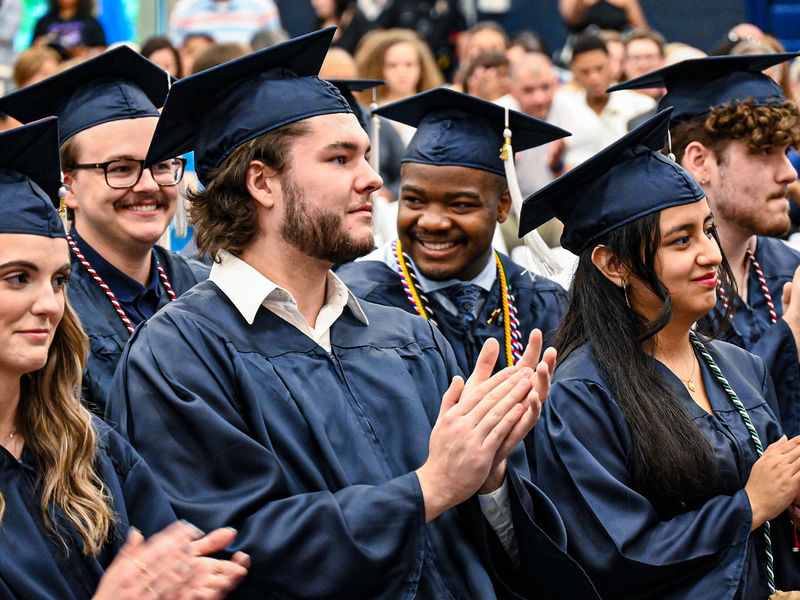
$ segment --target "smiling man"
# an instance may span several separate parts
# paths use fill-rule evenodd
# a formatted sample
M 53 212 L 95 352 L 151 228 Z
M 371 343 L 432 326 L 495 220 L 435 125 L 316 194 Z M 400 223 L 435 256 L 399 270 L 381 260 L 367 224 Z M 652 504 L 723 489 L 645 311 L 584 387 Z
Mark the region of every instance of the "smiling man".
M 736 280 L 738 295 L 733 298 L 720 295 L 716 309 L 703 322 L 711 330 L 725 323 L 729 326 L 720 337 L 760 356 L 769 368 L 776 387 L 784 432 L 791 436 L 800 434 L 800 365 L 797 360 L 800 343 L 800 278 L 797 273 L 800 254 L 774 237 L 784 235 L 790 227 L 788 187 L 798 177 L 786 154 L 788 149 L 800 146 L 800 110 L 762 70 L 790 59 L 797 54 L 722 56 L 687 60 L 618 85 L 610 89 L 667 87 L 667 94 L 660 100 L 660 107 L 675 106 L 670 127 L 674 154 L 679 162 L 695 177 L 705 191 L 714 215 L 722 247 Z M 730 317 L 725 310 L 730 306 L 734 312 Z M 794 278 L 798 284 L 785 288 Z
M 357 295 L 371 301 L 417 313 L 435 322 L 453 347 L 463 372 L 471 372 L 484 341 L 495 337 L 504 349 L 498 360 L 497 369 L 515 362 L 519 355 L 518 340 L 525 340 L 535 327 L 546 333 L 557 328 L 566 308 L 567 294 L 559 285 L 547 279 L 530 274 L 491 247 L 496 224 L 507 219 L 511 201 L 500 153 L 505 114 L 504 108 L 451 90 L 436 89 L 378 109 L 382 116 L 418 127 L 402 162 L 398 218 L 398 238 L 359 261 L 340 267 L 337 272 Z M 510 128 L 513 133 L 514 149 L 520 151 L 564 137 L 567 132 L 532 117 L 510 110 Z
M 465 387 L 448 344 L 431 324 L 402 311 L 357 299 L 329 269 L 372 248 L 370 196 L 382 183 L 367 161 L 369 139 L 336 87 L 316 76 L 333 34 L 332 27 L 270 48 L 174 84 L 147 157 L 156 162 L 194 146 L 198 177 L 207 187 L 190 198 L 198 247 L 216 258 L 210 277 L 142 325 L 130 341 L 115 377 L 109 412 L 161 480 L 178 515 L 205 529 L 222 522 L 238 527 L 237 542 L 253 558 L 250 574 L 232 598 L 459 599 L 597 597 L 581 570 L 564 552 L 563 525 L 551 505 L 526 479 L 530 473 L 520 441 L 532 427 L 549 380 L 548 364 L 535 365 L 540 350 L 534 342 L 518 367 L 490 377 L 498 346 L 492 341 Z
M 167 73 L 128 47 L 121 47 L 43 81 L 0 99 L 1 109 L 24 123 L 57 114 L 66 193 L 65 200 L 72 223 L 69 240 L 72 253 L 72 273 L 68 296 L 90 340 L 91 351 L 84 378 L 83 397 L 90 409 L 103 415 L 108 389 L 123 347 L 136 325 L 153 315 L 156 310 L 194 285 L 199 280 L 183 258 L 155 245 L 176 211 L 184 160 L 172 157 L 145 169 L 142 165 L 170 84 Z

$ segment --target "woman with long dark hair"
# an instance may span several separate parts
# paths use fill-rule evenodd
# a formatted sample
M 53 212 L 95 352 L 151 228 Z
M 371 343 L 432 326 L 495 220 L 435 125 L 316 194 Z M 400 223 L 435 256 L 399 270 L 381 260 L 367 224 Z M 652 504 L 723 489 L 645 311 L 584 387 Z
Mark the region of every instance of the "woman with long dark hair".
M 177 522 L 171 507 L 146 465 L 126 441 L 87 411 L 80 401 L 80 385 L 88 343 L 79 321 L 66 300 L 65 290 L 70 270 L 69 252 L 63 225 L 53 205 L 58 202 L 59 176 L 59 149 L 55 118 L 0 134 L 0 557 L 0 599 L 47 600 L 129 600 L 221 598 L 245 576 L 249 560 L 245 554 L 234 555 L 231 560 L 214 560 L 203 555 L 220 550 L 232 541 L 236 532 L 221 529 L 204 536 L 188 523 Z
M 718 244 L 711 212 L 701 187 L 673 160 L 659 153 L 667 134 L 669 111 L 663 112 L 527 200 L 523 210 L 521 234 L 554 215 L 564 222 L 563 246 L 579 255 L 569 309 L 554 343 L 560 355 L 548 401 L 533 436 L 537 483 L 559 508 L 568 532 L 568 551 L 584 566 L 605 598 L 765 598 L 777 588 L 799 589 L 798 555 L 790 552 L 793 541 L 792 504 L 800 489 L 800 438 L 783 438 L 771 381 L 762 360 L 730 344 L 712 341 L 691 328 L 715 304 L 717 286 L 730 289 L 732 276 Z

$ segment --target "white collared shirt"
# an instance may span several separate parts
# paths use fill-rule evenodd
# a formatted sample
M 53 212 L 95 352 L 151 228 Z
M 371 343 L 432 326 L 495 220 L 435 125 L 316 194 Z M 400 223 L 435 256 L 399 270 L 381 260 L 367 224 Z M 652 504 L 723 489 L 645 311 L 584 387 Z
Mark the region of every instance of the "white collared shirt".
M 277 285 L 253 267 L 239 258 L 225 251 L 219 253 L 220 262 L 213 264 L 209 278 L 232 302 L 249 325 L 253 323 L 259 308 L 263 306 L 305 334 L 330 353 L 330 329 L 343 312 L 345 306 L 349 307 L 356 318 L 368 326 L 368 319 L 356 298 L 343 282 L 332 271 L 327 272 L 326 289 L 326 302 L 318 314 L 315 327 L 311 328 L 297 308 L 297 304 L 291 293 Z M 489 494 L 479 495 L 480 507 L 490 525 L 496 532 L 513 562 L 518 562 L 518 550 L 513 528 L 506 480 L 499 489 Z
M 213 265 L 209 277 L 231 301 L 249 325 L 254 322 L 258 309 L 262 306 L 292 325 L 327 351 L 331 353 L 330 329 L 343 312 L 345 306 L 349 307 L 356 318 L 365 324 L 369 324 L 368 319 L 354 295 L 336 275 L 329 271 L 326 280 L 326 300 L 317 317 L 315 327 L 311 328 L 297 307 L 297 303 L 290 292 L 280 287 L 243 260 L 225 251 L 220 251 L 220 262 Z

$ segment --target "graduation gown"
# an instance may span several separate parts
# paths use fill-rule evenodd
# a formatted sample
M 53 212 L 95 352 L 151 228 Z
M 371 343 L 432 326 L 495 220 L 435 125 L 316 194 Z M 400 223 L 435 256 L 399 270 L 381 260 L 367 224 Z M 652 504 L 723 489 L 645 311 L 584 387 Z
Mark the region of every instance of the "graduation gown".
M 781 301 L 783 285 L 792 280 L 795 271 L 800 264 L 800 254 L 778 239 L 766 237 L 758 237 L 755 256 L 763 271 L 778 317 L 778 322 L 772 325 L 766 300 L 754 271 L 750 271 L 748 279 L 748 303 L 746 304 L 737 296 L 734 301 L 735 311 L 730 325 L 718 338 L 741 347 L 762 358 L 767 365 L 776 390 L 782 427 L 790 437 L 800 434 L 800 365 L 797 346 L 789 326 L 781 319 L 782 311 Z M 719 300 L 715 309 L 699 323 L 705 331 L 715 331 L 721 322 L 724 308 Z
M 0 531 L 0 600 L 74 600 L 91 598 L 102 574 L 126 539 L 129 528 L 134 525 L 147 537 L 159 531 L 175 520 L 171 507 L 148 467 L 124 439 L 95 418 L 95 426 L 99 433 L 96 467 L 112 500 L 112 506 L 117 518 L 108 540 L 97 557 L 89 558 L 83 552 L 83 541 L 59 508 L 53 507 L 54 520 L 62 534 L 66 547 L 46 528 L 41 512 L 41 486 L 38 481 L 39 471 L 36 459 L 26 446 L 19 462 L 4 448 L 0 448 L 0 489 L 6 504 Z
M 347 307 L 330 330 L 332 353 L 262 306 L 250 326 L 216 284 L 206 280 L 138 327 L 120 362 L 106 416 L 119 426 L 156 472 L 177 514 L 201 527 L 234 526 L 239 532 L 232 549 L 249 552 L 253 568 L 232 598 L 404 599 L 409 598 L 474 600 L 521 597 L 553 598 L 563 589 L 568 597 L 596 597 L 582 570 L 564 553 L 564 528 L 551 503 L 513 468 L 509 468 L 510 497 L 523 568 L 511 574 L 508 560 L 474 499 L 426 524 L 422 494 L 414 470 L 426 461 L 430 434 L 440 406 L 440 398 L 458 368 L 447 343 L 429 323 L 392 308 L 361 302 L 370 324 L 365 326 Z M 524 451 L 514 457 L 524 463 Z
M 751 533 L 752 514 L 744 486 L 758 454 L 740 415 L 701 358 L 702 377 L 716 418 L 695 404 L 679 379 L 659 362 L 655 367 L 712 448 L 718 464 L 717 477 L 700 508 L 662 519 L 650 502 L 633 487 L 628 465 L 631 448 L 630 432 L 625 417 L 606 386 L 589 343 L 572 352 L 556 370 L 542 417 L 533 432 L 536 463 L 536 484 L 555 501 L 568 531 L 568 551 L 584 566 L 605 598 L 707 599 L 767 599 L 768 593 L 765 571 L 763 527 Z M 783 434 L 774 412 L 774 390 L 762 360 L 724 341 L 705 344 L 747 410 L 765 448 Z M 772 541 L 778 590 L 800 590 L 799 556 L 791 552 L 793 529 L 786 513 L 772 521 Z
M 84 330 L 89 339 L 90 347 L 82 384 L 82 397 L 85 405 L 100 417 L 104 414 L 107 397 L 113 375 L 125 344 L 131 335 L 103 290 L 73 253 L 71 253 L 71 274 L 67 292 L 70 303 L 78 315 Z M 165 271 L 176 295 L 180 295 L 201 280 L 184 258 L 159 246 L 154 246 L 154 252 Z M 160 290 L 159 307 L 168 303 L 171 299 L 159 281 Z
M 568 305 L 568 294 L 559 284 L 539 276 L 533 278 L 505 255 L 499 254 L 514 296 L 520 328 L 520 338 L 524 349 L 531 331 L 538 327 L 543 333 L 554 332 L 560 324 Z M 432 294 L 426 295 L 434 313 L 434 318 L 440 330 L 453 348 L 459 366 L 464 373 L 470 373 L 474 367 L 478 355 L 485 341 L 490 338 L 498 339 L 501 350 L 495 370 L 499 370 L 507 366 L 502 314 L 488 323 L 493 312 L 501 306 L 500 281 L 497 277 L 470 330 L 465 332 L 463 323 L 440 304 Z M 358 297 L 380 304 L 398 307 L 412 314 L 417 314 L 404 292 L 398 273 L 381 261 L 363 260 L 341 265 L 335 272 Z

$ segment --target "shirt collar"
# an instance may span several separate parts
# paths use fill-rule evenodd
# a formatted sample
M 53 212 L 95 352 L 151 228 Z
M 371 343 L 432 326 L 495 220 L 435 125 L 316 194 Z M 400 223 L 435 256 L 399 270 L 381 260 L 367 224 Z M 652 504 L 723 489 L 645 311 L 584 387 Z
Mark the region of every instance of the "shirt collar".
M 465 281 L 454 279 L 450 279 L 442 281 L 434 281 L 423 276 L 416 267 L 411 259 L 409 261 L 413 267 L 419 283 L 419 287 L 425 292 L 432 292 L 464 283 L 470 283 L 475 285 L 487 292 L 490 292 L 495 281 L 496 277 L 496 263 L 494 259 L 494 248 L 486 264 L 479 274 L 471 280 Z M 392 249 L 393 242 L 387 242 L 383 248 L 373 252 L 366 258 L 375 260 L 382 256 L 384 263 L 396 272 L 397 268 L 396 263 Z
M 105 259 L 86 242 L 80 236 L 73 225 L 70 233 L 81 252 L 92 267 L 111 290 L 119 301 L 126 303 L 131 303 L 138 297 L 148 292 L 154 292 L 156 297 L 160 297 L 159 278 L 154 262 L 154 255 L 151 251 L 151 274 L 147 288 L 115 267 Z
M 259 309 L 267 297 L 274 292 L 284 290 L 253 267 L 233 254 L 222 250 L 218 256 L 220 262 L 215 262 L 212 266 L 209 279 L 216 284 L 234 305 L 248 324 L 252 325 Z M 365 325 L 369 324 L 368 319 L 355 296 L 337 276 L 330 271 L 327 275 L 326 286 L 326 303 L 331 302 L 337 296 L 337 292 L 344 291 L 347 296 L 346 306 L 350 308 L 355 317 Z

